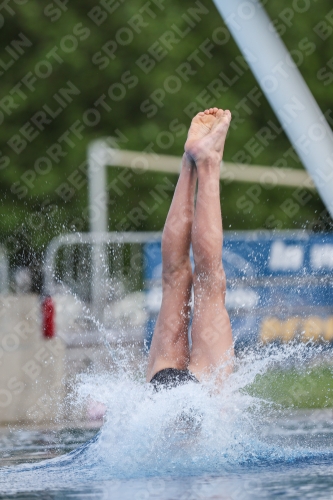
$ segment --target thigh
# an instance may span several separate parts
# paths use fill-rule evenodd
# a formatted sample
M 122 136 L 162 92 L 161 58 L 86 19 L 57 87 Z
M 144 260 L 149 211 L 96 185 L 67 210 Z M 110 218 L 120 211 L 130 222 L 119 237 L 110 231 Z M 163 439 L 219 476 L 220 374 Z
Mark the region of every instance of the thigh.
M 194 374 L 199 379 L 211 373 L 217 369 L 220 369 L 219 373 L 224 377 L 231 373 L 233 366 L 233 342 L 231 326 L 229 316 L 225 306 L 225 290 L 221 286 L 216 287 L 207 285 L 203 286 L 195 279 L 194 290 L 195 297 L 194 302 L 194 311 L 192 327 L 192 351 L 191 349 L 189 368 Z
M 186 369 L 189 361 L 189 353 L 188 332 L 190 313 L 190 298 L 192 282 L 192 276 L 186 273 L 178 273 L 163 282 L 163 294 L 161 307 L 155 327 L 149 354 L 147 373 L 147 381 L 150 381 L 153 376 L 159 371 L 166 368 Z

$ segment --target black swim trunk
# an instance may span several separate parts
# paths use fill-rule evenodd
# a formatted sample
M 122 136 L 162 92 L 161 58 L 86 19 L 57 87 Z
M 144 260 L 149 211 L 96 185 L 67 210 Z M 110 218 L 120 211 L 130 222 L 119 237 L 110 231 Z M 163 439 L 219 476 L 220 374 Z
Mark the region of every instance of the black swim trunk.
M 172 368 L 167 368 L 162 370 L 161 370 L 154 375 L 150 382 L 153 384 L 155 391 L 158 391 L 162 389 L 169 389 L 191 382 L 199 383 L 198 379 L 188 370 L 180 370 Z

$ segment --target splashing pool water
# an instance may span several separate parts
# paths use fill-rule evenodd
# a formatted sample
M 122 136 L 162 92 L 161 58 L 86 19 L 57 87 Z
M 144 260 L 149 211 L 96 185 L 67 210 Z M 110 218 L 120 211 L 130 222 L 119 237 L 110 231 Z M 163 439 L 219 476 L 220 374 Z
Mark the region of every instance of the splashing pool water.
M 91 397 L 107 406 L 107 412 L 103 426 L 95 436 L 92 430 L 62 433 L 62 445 L 52 451 L 59 456 L 36 463 L 22 463 L 31 453 L 38 440 L 46 440 L 45 433 L 20 433 L 20 439 L 6 445 L 8 450 L 15 450 L 17 466 L 7 466 L 0 469 L 0 498 L 52 498 L 191 499 L 222 499 L 295 498 L 328 499 L 333 497 L 333 425 L 331 412 L 290 412 L 250 395 L 245 389 L 258 375 L 266 373 L 272 366 L 303 365 L 318 357 L 319 350 L 303 344 L 289 346 L 272 347 L 243 354 L 236 364 L 236 368 L 219 394 L 213 393 L 208 383 L 198 384 L 193 383 L 155 394 L 151 386 L 143 382 L 143 372 L 139 374 L 125 368 L 123 359 L 116 373 L 83 376 L 77 386 L 77 401 Z

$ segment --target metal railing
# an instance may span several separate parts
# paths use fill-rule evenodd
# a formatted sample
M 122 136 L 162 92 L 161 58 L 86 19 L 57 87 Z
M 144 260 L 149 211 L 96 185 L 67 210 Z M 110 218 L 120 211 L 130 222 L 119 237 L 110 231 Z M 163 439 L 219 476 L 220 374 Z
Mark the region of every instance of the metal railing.
M 44 295 L 53 295 L 60 290 L 66 290 L 89 305 L 90 310 L 96 320 L 101 321 L 107 297 L 112 300 L 112 293 L 115 297 L 118 291 L 126 282 L 128 290 L 132 290 L 136 283 L 137 290 L 143 283 L 143 251 L 142 247 L 145 243 L 159 241 L 161 237 L 161 232 L 112 232 L 108 233 L 75 233 L 62 235 L 52 240 L 47 250 L 44 263 Z

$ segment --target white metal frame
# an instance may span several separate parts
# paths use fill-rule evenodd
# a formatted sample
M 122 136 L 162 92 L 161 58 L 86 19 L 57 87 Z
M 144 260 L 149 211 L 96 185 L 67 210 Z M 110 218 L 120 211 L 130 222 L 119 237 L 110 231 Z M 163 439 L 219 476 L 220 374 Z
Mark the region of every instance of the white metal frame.
M 88 150 L 89 188 L 90 232 L 108 232 L 107 217 L 106 167 L 126 167 L 134 170 L 155 171 L 179 174 L 182 157 L 163 155 L 124 150 L 117 150 L 110 146 L 109 142 L 112 143 L 112 139 L 98 140 L 91 143 Z M 309 189 L 314 189 L 313 181 L 305 171 L 287 168 L 275 168 L 264 166 L 237 164 L 222 162 L 220 173 L 221 179 L 262 184 L 263 185 L 272 184 L 277 186 L 298 187 L 303 186 Z
M 161 232 L 120 232 L 96 233 L 73 233 L 61 235 L 53 239 L 47 248 L 44 263 L 44 294 L 53 296 L 55 290 L 54 283 L 54 277 L 55 261 L 58 250 L 64 245 L 85 244 L 91 244 L 94 252 L 92 256 L 93 263 L 92 290 L 92 299 L 91 310 L 96 320 L 100 320 L 103 312 L 103 291 L 101 285 L 103 278 L 104 269 L 103 262 L 104 255 L 103 246 L 106 244 L 124 244 L 128 243 L 137 244 L 144 244 L 149 242 L 160 241 L 161 237 Z M 101 253 L 96 260 L 97 252 Z

